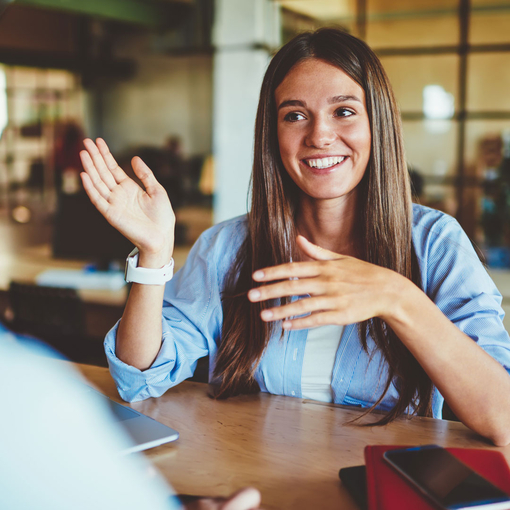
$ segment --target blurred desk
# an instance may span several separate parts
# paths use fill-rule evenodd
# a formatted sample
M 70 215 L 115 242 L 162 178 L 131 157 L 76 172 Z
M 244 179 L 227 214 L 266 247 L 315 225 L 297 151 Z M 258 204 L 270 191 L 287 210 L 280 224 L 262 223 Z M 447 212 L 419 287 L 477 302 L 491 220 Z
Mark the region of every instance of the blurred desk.
M 357 510 L 357 506 L 339 481 L 338 470 L 342 467 L 364 464 L 363 451 L 365 446 L 371 444 L 437 444 L 450 447 L 495 448 L 460 423 L 428 418 L 399 419 L 384 427 L 361 427 L 346 423 L 360 414 L 358 410 L 331 404 L 263 393 L 243 396 L 217 401 L 208 397 L 208 384 L 183 382 L 156 399 L 152 398 L 130 405 L 135 409 L 179 431 L 180 437 L 178 441 L 146 451 L 146 455 L 157 467 L 178 493 L 224 496 L 244 486 L 255 486 L 261 490 L 263 507 L 267 509 L 320 510 L 334 509 Z M 77 365 L 84 375 L 105 394 L 122 404 L 107 368 Z M 510 462 L 510 446 L 498 448 Z
M 11 281 L 34 283 L 37 276 L 42 272 L 49 269 L 65 269 L 80 270 L 88 263 L 84 261 L 57 259 L 52 258 L 51 247 L 49 243 L 24 249 L 18 253 L 0 254 L 0 313 L 3 317 L 8 307 L 8 289 Z M 118 290 L 79 289 L 78 293 L 84 304 L 87 331 L 85 335 L 93 338 L 102 339 L 107 332 L 122 315 L 128 292 L 128 286 Z M 190 247 L 176 247 L 174 254 L 176 270 L 183 265 L 189 252 Z

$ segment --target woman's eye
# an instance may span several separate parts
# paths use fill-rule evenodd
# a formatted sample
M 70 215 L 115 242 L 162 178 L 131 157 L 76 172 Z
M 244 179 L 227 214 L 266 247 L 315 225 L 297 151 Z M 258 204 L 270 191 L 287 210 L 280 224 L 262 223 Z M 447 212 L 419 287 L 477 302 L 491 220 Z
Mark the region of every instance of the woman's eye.
M 335 111 L 335 115 L 339 117 L 348 117 L 354 115 L 354 113 L 352 110 L 345 108 L 340 108 Z
M 284 118 L 284 120 L 290 122 L 295 122 L 304 119 L 304 117 L 301 113 L 295 112 L 291 112 L 287 114 L 286 114 Z

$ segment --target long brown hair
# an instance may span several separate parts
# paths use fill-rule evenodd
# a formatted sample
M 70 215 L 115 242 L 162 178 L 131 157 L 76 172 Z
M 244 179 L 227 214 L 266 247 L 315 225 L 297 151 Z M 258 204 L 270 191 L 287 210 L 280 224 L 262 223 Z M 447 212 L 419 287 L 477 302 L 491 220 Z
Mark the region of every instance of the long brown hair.
M 248 215 L 248 234 L 227 277 L 223 297 L 224 318 L 221 342 L 215 364 L 215 374 L 222 377 L 218 397 L 225 397 L 259 390 L 253 375 L 271 336 L 279 325 L 263 322 L 260 318 L 261 310 L 275 303 L 250 303 L 245 295 L 254 284 L 251 274 L 257 269 L 284 263 L 295 258 L 297 187 L 287 173 L 281 161 L 277 135 L 277 115 L 274 95 L 276 89 L 291 69 L 303 59 L 316 58 L 337 66 L 364 89 L 372 138 L 370 159 L 360 186 L 357 222 L 361 230 L 361 258 L 371 263 L 394 270 L 408 278 L 421 287 L 420 273 L 411 239 L 412 217 L 410 185 L 404 151 L 399 110 L 388 79 L 378 58 L 364 42 L 342 31 L 334 29 L 321 29 L 315 32 L 299 35 L 280 49 L 271 62 L 263 80 L 256 119 L 251 209 Z M 364 350 L 368 352 L 367 339 L 369 334 L 388 363 L 388 376 L 384 390 L 368 413 L 380 403 L 393 382 L 399 395 L 394 408 L 377 423 L 387 423 L 410 409 L 421 415 L 431 415 L 432 383 L 426 373 L 388 325 L 377 317 L 359 324 L 359 334 Z

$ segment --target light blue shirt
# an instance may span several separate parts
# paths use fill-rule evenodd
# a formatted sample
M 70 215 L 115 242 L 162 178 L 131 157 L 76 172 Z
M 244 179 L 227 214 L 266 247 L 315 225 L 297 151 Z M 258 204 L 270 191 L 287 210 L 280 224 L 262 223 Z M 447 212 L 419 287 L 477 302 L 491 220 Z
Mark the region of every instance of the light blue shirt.
M 203 233 L 191 251 L 185 265 L 166 286 L 163 311 L 163 333 L 162 346 L 156 359 L 149 369 L 141 371 L 120 361 L 115 355 L 116 325 L 105 338 L 105 347 L 112 375 L 122 398 L 130 402 L 162 395 L 167 389 L 192 376 L 198 359 L 210 355 L 209 378 L 211 382 L 217 348 L 220 342 L 223 317 L 221 298 L 226 275 L 247 233 L 246 217 L 242 216 L 219 224 Z M 441 212 L 415 204 L 413 208 L 413 242 L 421 270 L 422 287 L 428 296 L 453 323 L 510 372 L 510 339 L 502 323 L 504 313 L 501 307 L 501 296 L 475 252 L 468 238 L 456 220 Z M 366 407 L 372 405 L 382 393 L 387 376 L 387 366 L 372 340 L 368 339 L 369 353 L 363 350 L 358 336 L 357 323 L 345 326 L 336 356 L 332 379 L 334 403 Z M 279 333 L 271 338 L 255 373 L 255 377 L 262 391 L 274 394 L 301 397 L 301 375 L 308 330 L 286 332 L 282 340 Z M 392 385 L 378 408 L 385 410 L 392 408 L 398 396 L 396 388 Z M 433 416 L 440 419 L 444 400 L 436 388 L 432 400 Z
M 79 376 L 62 362 L 35 354 L 34 350 L 45 349 L 32 343 L 30 349 L 20 345 L 16 336 L 8 332 L 0 323 L 0 386 L 3 390 L 0 428 L 0 508 L 7 510 L 91 510 L 133 509 L 177 510 L 181 507 L 168 488 L 141 455 L 120 456 L 119 452 L 129 443 L 123 431 L 113 424 L 106 408 L 87 393 Z

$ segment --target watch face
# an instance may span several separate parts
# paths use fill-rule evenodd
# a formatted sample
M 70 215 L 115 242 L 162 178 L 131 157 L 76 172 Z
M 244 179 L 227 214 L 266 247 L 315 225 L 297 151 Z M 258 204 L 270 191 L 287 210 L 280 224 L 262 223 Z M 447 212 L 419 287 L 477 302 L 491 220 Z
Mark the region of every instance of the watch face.
M 126 260 L 125 268 L 124 273 L 124 278 L 127 283 L 131 283 L 135 281 L 131 278 L 130 273 L 137 269 L 136 268 L 138 261 L 138 249 L 134 249 L 128 256 Z

